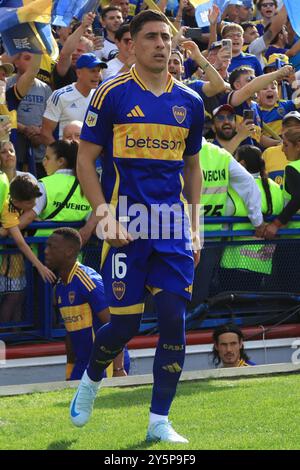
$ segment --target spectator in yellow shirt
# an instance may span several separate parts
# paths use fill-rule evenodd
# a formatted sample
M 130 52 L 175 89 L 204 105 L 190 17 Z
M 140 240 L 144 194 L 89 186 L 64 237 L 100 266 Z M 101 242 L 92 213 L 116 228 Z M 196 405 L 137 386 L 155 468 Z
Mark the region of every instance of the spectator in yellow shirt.
M 282 149 L 281 145 L 266 148 L 263 154 L 263 159 L 265 160 L 266 170 L 269 175 L 269 177 L 282 187 L 283 187 L 283 178 L 284 170 L 288 162 L 285 154 Z M 300 126 L 300 113 L 297 111 L 292 111 L 286 115 L 282 121 L 282 130 L 284 131 L 291 127 Z
M 44 281 L 54 282 L 57 279 L 53 272 L 43 265 L 35 255 L 27 244 L 18 226 L 19 224 L 19 218 L 22 213 L 33 208 L 37 199 L 41 194 L 36 183 L 34 183 L 30 177 L 26 175 L 14 177 L 10 185 L 9 195 L 5 202 L 4 202 L 0 216 L 1 223 L 3 228 L 8 230 L 9 235 L 13 238 L 18 248 L 29 260 L 37 269 Z

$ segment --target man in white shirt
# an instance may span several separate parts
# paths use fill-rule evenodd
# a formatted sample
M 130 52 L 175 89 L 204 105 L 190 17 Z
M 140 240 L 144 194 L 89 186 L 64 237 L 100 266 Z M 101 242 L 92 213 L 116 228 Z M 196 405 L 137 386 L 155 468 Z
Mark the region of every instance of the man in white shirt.
M 97 56 L 102 60 L 108 61 L 113 58 L 114 54 L 118 52 L 118 48 L 115 42 L 115 36 L 116 32 L 119 28 L 123 22 L 123 19 L 120 7 L 116 6 L 109 6 L 102 9 L 101 18 L 101 23 L 105 31 L 105 36 L 103 48 L 99 50 L 94 51 Z
M 58 124 L 59 126 L 58 138 L 61 139 L 63 135 L 63 130 L 66 125 L 75 120 L 79 121 L 83 121 L 85 116 L 86 110 L 94 92 L 102 78 L 101 73 L 102 68 L 106 68 L 108 66 L 104 63 L 92 53 L 82 54 L 76 63 L 77 82 L 57 90 L 52 93 L 48 100 L 46 109 L 44 114 L 41 132 L 43 142 L 46 146 L 56 140 L 53 134 Z
M 117 46 L 119 51 L 116 57 L 107 63 L 108 68 L 103 71 L 103 81 L 111 77 L 115 76 L 120 73 L 127 72 L 132 64 L 127 62 L 131 57 L 131 36 L 129 30 L 129 25 L 125 24 L 120 26 L 115 36 L 115 42 Z

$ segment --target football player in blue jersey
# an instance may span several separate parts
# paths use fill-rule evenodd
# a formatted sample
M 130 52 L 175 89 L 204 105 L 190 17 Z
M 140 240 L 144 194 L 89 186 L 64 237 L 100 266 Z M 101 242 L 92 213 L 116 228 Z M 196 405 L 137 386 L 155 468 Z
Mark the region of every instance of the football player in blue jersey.
M 88 364 L 96 331 L 110 319 L 110 315 L 101 276 L 90 267 L 80 264 L 77 260 L 81 246 L 81 238 L 78 232 L 74 229 L 68 227 L 56 229 L 47 241 L 45 252 L 45 263 L 60 276 L 55 288 L 56 301 L 65 325 L 67 333 L 66 338 L 66 348 L 67 358 L 66 375 L 68 380 L 80 380 Z M 129 356 L 126 349 L 126 362 L 124 366 L 123 351 L 113 361 L 113 377 L 127 375 L 129 368 Z
M 136 62 L 129 72 L 107 81 L 97 89 L 88 108 L 82 132 L 78 158 L 78 176 L 84 192 L 97 214 L 104 241 L 102 253 L 102 273 L 111 313 L 111 321 L 97 332 L 91 358 L 70 408 L 72 422 L 77 426 L 83 426 L 89 420 L 103 370 L 138 331 L 143 312 L 146 287 L 153 293 L 160 334 L 153 367 L 154 381 L 147 437 L 147 441 L 189 442 L 173 429 L 168 419 L 169 411 L 183 367 L 185 354 L 185 315 L 187 302 L 190 298 L 195 266 L 199 261 L 200 255 L 198 205 L 200 198 L 202 176 L 199 164 L 199 152 L 201 148 L 204 113 L 202 100 L 198 95 L 168 73 L 168 63 L 171 51 L 171 36 L 168 21 L 162 12 L 147 10 L 137 14 L 129 25 Z M 102 152 L 102 173 L 101 184 L 95 170 L 95 161 Z M 188 203 L 191 209 L 191 228 L 185 209 Z M 174 208 L 173 217 L 165 218 Z

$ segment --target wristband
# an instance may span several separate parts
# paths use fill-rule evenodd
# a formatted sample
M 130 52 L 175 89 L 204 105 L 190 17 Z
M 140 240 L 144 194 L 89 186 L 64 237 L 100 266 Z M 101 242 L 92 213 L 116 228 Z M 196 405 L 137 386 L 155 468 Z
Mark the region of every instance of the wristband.
M 115 368 L 114 367 L 113 372 L 123 371 L 124 369 L 124 367 L 119 367 L 121 368 Z

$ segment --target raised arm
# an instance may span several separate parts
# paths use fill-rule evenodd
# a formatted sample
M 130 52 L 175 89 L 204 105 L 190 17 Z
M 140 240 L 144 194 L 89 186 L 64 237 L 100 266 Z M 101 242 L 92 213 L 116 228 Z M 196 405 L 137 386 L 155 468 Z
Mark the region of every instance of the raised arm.
M 16 86 L 19 95 L 23 97 L 26 96 L 32 86 L 34 82 L 34 80 L 38 73 L 40 68 L 41 61 L 42 55 L 40 54 L 32 54 L 31 60 L 29 64 L 28 68 L 25 73 L 20 76 L 17 81 Z
M 210 33 L 209 35 L 208 50 L 209 48 L 213 42 L 217 41 L 217 33 L 218 19 L 220 12 L 220 11 L 217 5 L 213 4 L 211 9 L 209 11 L 208 18 L 210 25 Z
M 271 42 L 281 30 L 283 25 L 286 23 L 287 19 L 287 12 L 285 6 L 283 6 L 280 10 L 278 14 L 272 18 L 271 24 L 268 30 L 264 33 L 263 38 L 266 45 L 267 46 L 269 46 Z
M 293 74 L 293 68 L 288 65 L 274 72 L 259 76 L 254 79 L 242 88 L 234 91 L 231 95 L 230 100 L 230 104 L 235 107 L 241 105 L 245 101 L 249 99 L 257 92 L 263 89 L 275 80 L 280 80 L 288 78 L 289 76 Z
M 188 51 L 189 57 L 195 61 L 201 68 L 205 73 L 205 76 L 207 80 L 204 84 L 203 88 L 203 92 L 209 97 L 214 96 L 219 93 L 225 90 L 226 85 L 223 79 L 219 73 L 201 53 L 196 43 L 192 41 L 186 41 L 181 45 Z
M 83 20 L 81 24 L 67 39 L 60 53 L 58 62 L 56 66 L 56 70 L 59 75 L 63 77 L 67 72 L 71 65 L 72 59 L 72 55 L 85 31 L 88 26 L 92 25 L 95 17 L 94 13 L 90 12 L 84 16 Z

